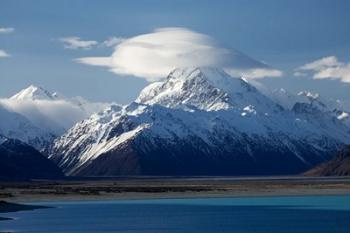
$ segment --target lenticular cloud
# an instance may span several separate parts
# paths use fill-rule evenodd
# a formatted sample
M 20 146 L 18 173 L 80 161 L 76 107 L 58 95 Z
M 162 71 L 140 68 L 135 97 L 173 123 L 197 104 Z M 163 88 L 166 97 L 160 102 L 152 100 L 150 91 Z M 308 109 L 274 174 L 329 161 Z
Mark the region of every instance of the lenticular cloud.
M 123 75 L 131 75 L 144 78 L 150 81 L 155 81 L 166 76 L 173 69 L 179 67 L 208 66 L 213 66 L 226 69 L 228 72 L 241 75 L 247 75 L 252 78 L 260 78 L 262 73 L 274 76 L 279 76 L 282 74 L 268 67 L 268 66 L 253 59 L 245 55 L 238 51 L 221 47 L 209 36 L 189 30 L 185 28 L 162 28 L 154 30 L 154 32 L 133 37 L 125 40 L 116 46 L 113 54 L 109 57 L 88 57 L 76 59 L 78 62 L 90 65 L 103 66 L 107 66 L 112 72 Z M 253 72 L 258 69 L 260 75 L 254 75 L 258 72 Z

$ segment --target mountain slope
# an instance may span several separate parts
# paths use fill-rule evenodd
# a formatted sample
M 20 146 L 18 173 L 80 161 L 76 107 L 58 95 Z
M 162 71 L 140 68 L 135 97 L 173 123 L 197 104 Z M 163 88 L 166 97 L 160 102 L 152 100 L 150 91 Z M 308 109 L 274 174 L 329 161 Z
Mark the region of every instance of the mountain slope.
M 10 139 L 0 135 L 0 179 L 47 179 L 58 178 L 63 177 L 63 174 L 57 166 L 32 147 L 18 140 L 14 139 Z
M 31 145 L 39 150 L 46 147 L 53 141 L 56 136 L 35 126 L 34 124 L 25 117 L 17 113 L 11 111 L 5 108 L 0 105 L 0 134 L 10 138 L 15 138 L 20 140 Z
M 54 94 L 52 94 L 48 91 L 41 87 L 33 86 L 35 85 L 31 85 L 25 89 L 22 90 L 16 94 L 9 98 L 12 100 L 53 100 L 57 99 L 57 96 Z
M 215 68 L 185 68 L 173 70 L 164 81 L 151 84 L 142 91 L 136 101 L 124 107 L 111 107 L 77 124 L 55 142 L 49 157 L 54 161 L 69 175 L 163 175 L 249 175 L 292 174 L 307 170 L 316 164 L 326 160 L 339 147 L 350 140 L 349 130 L 339 119 L 323 115 L 316 111 L 308 111 L 307 106 L 300 106 L 292 111 L 284 108 L 272 101 L 243 79 L 231 77 L 223 71 Z
M 314 168 L 306 172 L 305 175 L 314 176 L 346 176 L 350 175 L 350 145 L 347 145 L 340 151 L 336 154 L 335 158 L 331 159 L 331 160 L 321 164 Z

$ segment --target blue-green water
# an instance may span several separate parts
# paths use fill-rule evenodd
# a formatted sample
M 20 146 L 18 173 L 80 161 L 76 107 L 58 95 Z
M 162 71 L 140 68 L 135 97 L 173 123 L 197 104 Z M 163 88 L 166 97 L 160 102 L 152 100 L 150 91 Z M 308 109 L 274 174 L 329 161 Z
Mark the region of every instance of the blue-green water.
M 187 233 L 191 232 L 208 233 L 228 232 L 233 233 L 343 233 L 350 233 L 350 196 L 306 196 L 304 197 L 275 197 L 253 198 L 218 198 L 196 199 L 169 199 L 120 201 L 89 201 L 67 202 L 41 202 L 36 204 L 53 206 L 57 208 L 2 214 L 0 215 L 6 217 L 14 217 L 16 220 L 0 221 L 0 232 L 8 231 L 21 232 L 99 232 L 162 233 Z

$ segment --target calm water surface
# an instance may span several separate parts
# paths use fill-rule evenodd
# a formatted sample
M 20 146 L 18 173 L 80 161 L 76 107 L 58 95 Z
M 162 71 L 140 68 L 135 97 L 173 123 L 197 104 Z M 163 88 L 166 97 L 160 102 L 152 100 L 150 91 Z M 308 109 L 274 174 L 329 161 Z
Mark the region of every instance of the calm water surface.
M 208 233 L 224 232 L 237 233 L 344 233 L 350 233 L 350 196 L 309 196 L 307 197 L 275 197 L 253 198 L 218 198 L 196 199 L 168 199 L 121 201 L 89 201 L 67 202 L 41 202 L 36 204 L 52 206 L 57 208 L 2 214 L 0 216 L 16 218 L 14 220 L 0 221 L 0 232 L 99 232 L 162 233 L 187 233 L 191 232 Z

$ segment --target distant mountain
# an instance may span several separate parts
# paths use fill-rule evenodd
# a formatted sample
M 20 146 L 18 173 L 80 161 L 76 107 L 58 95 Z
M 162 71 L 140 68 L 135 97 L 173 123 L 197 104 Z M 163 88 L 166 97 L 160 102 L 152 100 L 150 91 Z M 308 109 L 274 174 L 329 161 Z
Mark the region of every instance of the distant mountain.
M 25 89 L 22 90 L 16 94 L 9 98 L 12 100 L 33 100 L 31 101 L 38 100 L 52 100 L 59 99 L 59 98 L 56 93 L 51 94 L 50 92 L 46 90 L 41 87 L 33 86 L 35 85 L 31 85 Z
M 34 85 L 30 85 L 30 86 L 22 90 L 16 94 L 9 98 L 10 100 L 25 101 L 35 101 L 40 102 L 40 100 L 44 100 L 51 101 L 52 103 L 56 103 L 65 102 L 74 106 L 75 107 L 79 107 L 79 110 L 83 111 L 85 115 L 91 116 L 90 115 L 103 109 L 109 105 L 109 103 L 97 102 L 92 102 L 88 101 L 82 97 L 78 96 L 70 98 L 68 98 L 61 94 L 57 92 L 52 93 L 45 89 Z M 55 101 L 61 101 L 59 102 L 54 102 Z M 56 107 L 61 107 L 59 106 L 53 106 Z
M 45 144 L 49 144 L 52 142 L 51 137 L 54 138 L 62 134 L 76 123 L 89 117 L 92 113 L 100 111 L 110 104 L 103 103 L 94 103 L 87 101 L 81 97 L 67 98 L 56 92 L 52 93 L 41 87 L 30 85 L 29 87 L 22 90 L 8 99 L 0 99 L 0 108 L 17 115 L 18 117 L 20 114 L 23 122 L 24 117 L 28 123 L 25 124 L 30 126 L 36 130 L 31 130 L 18 126 L 10 128 L 11 134 L 8 134 L 8 130 L 4 130 L 4 126 L 8 128 L 8 122 L 3 121 L 3 126 L 0 126 L 0 131 L 3 135 L 21 140 L 31 145 L 40 150 L 45 149 L 45 148 L 38 144 L 33 144 L 31 140 L 27 140 L 26 137 L 31 138 L 31 134 L 37 135 L 36 131 L 40 131 L 40 134 L 51 135 L 47 139 Z M 20 125 L 23 125 L 23 123 L 16 122 Z M 11 117 L 8 117 L 9 121 Z
M 314 176 L 349 176 L 350 174 L 350 145 L 348 145 L 338 152 L 334 158 L 313 168 L 305 173 L 305 175 Z
M 321 162 L 328 160 L 334 151 L 350 141 L 350 131 L 344 122 L 309 103 L 295 103 L 292 108 L 286 108 L 263 94 L 244 79 L 232 77 L 220 69 L 214 68 L 179 68 L 170 73 L 164 81 L 153 83 L 146 87 L 134 102 L 126 106 L 112 106 L 73 126 L 70 130 L 55 141 L 49 156 L 69 175 L 101 176 L 118 175 L 256 175 L 295 174 L 306 170 Z
M 346 104 L 339 100 L 327 99 L 323 98 L 319 93 L 313 93 L 309 91 L 301 91 L 296 94 L 292 94 L 282 88 L 273 90 L 270 96 L 273 100 L 285 108 L 289 109 L 293 109 L 297 103 L 297 105 L 302 104 L 309 107 L 313 109 L 317 109 L 324 114 L 330 115 L 336 118 L 341 121 L 349 127 L 350 127 L 350 108 Z
M 32 147 L 16 139 L 10 139 L 0 135 L 0 179 L 45 179 L 62 178 L 63 174 L 57 166 L 38 151 Z

